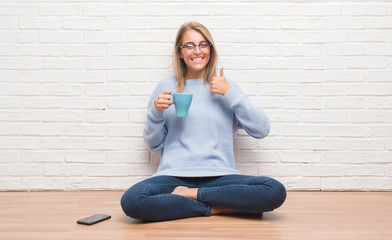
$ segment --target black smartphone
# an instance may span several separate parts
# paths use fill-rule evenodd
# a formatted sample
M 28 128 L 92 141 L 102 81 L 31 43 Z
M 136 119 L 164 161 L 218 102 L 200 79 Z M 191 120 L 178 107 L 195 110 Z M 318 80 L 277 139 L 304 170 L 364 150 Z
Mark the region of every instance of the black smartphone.
M 97 223 L 111 218 L 111 216 L 102 214 L 96 214 L 79 220 L 76 222 L 79 224 L 88 225 L 92 225 Z

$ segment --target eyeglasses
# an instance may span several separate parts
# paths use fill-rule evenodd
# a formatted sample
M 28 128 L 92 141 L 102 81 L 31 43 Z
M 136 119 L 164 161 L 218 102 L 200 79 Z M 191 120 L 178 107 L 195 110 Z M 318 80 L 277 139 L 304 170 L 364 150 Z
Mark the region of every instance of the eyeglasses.
M 209 49 L 212 45 L 211 43 L 207 42 L 202 42 L 198 45 L 193 44 L 195 43 L 188 43 L 184 45 L 181 45 L 180 47 L 181 49 L 184 48 L 188 50 L 193 50 L 198 46 L 201 51 L 205 51 Z

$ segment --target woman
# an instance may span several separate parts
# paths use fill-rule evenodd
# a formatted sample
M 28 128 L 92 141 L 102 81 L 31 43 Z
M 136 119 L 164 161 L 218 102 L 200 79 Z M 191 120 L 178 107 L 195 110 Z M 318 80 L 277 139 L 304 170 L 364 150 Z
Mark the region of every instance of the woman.
M 269 120 L 263 111 L 252 104 L 246 95 L 235 82 L 226 79 L 222 67 L 218 76 L 216 76 L 218 58 L 214 42 L 207 28 L 197 22 L 190 22 L 182 25 L 178 31 L 173 54 L 174 68 L 176 76 L 163 79 L 159 82 L 150 99 L 147 114 L 147 122 L 144 132 L 144 138 L 146 143 L 152 151 L 161 151 L 161 158 L 158 170 L 152 177 L 138 183 L 133 186 L 125 192 L 121 200 L 121 204 L 124 211 L 129 217 L 151 221 L 157 221 L 237 212 L 260 213 L 273 210 L 282 205 L 286 197 L 286 190 L 282 184 L 272 178 L 241 175 L 234 167 L 233 144 L 233 134 L 237 129 L 242 128 L 251 136 L 257 138 L 262 138 L 268 135 L 270 128 Z M 170 96 L 173 91 L 194 94 L 188 117 L 177 117 Z

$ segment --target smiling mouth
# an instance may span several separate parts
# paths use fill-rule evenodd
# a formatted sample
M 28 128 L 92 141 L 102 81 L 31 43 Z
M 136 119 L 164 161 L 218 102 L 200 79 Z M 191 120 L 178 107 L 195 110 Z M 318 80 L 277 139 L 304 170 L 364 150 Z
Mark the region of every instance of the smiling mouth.
M 204 57 L 198 57 L 196 58 L 192 58 L 190 59 L 194 62 L 202 62 L 204 59 Z

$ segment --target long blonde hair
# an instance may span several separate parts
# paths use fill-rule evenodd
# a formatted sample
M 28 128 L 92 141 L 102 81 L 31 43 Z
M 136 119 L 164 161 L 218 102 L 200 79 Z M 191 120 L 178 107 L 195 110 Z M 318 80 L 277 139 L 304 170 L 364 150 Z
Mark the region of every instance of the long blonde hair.
M 214 42 L 212 36 L 207 28 L 203 25 L 199 23 L 195 22 L 189 22 L 183 24 L 179 29 L 177 33 L 173 53 L 173 64 L 174 70 L 177 80 L 177 92 L 182 92 L 186 84 L 185 75 L 186 77 L 186 65 L 184 61 L 180 56 L 180 51 L 181 51 L 180 47 L 182 44 L 182 39 L 184 35 L 187 31 L 193 30 L 198 32 L 203 35 L 204 38 L 211 44 L 210 51 L 210 57 L 209 61 L 206 66 L 206 71 L 205 69 L 204 78 L 205 82 L 209 84 L 212 78 L 212 77 L 216 76 L 218 60 L 218 56 Z

